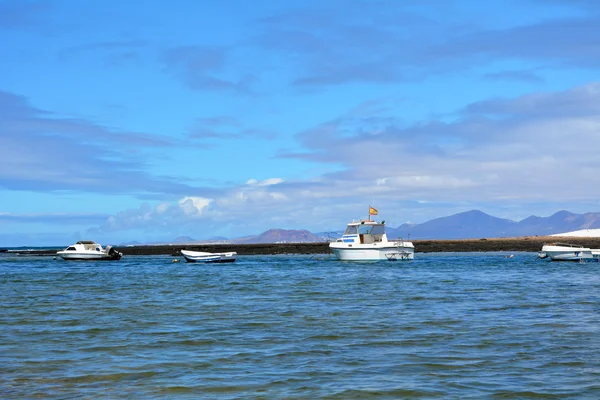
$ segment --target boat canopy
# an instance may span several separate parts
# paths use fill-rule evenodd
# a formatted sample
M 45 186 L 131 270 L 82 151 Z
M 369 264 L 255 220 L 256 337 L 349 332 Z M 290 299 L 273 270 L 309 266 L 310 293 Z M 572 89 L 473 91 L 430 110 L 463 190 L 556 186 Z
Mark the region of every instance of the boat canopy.
M 348 225 L 344 235 L 369 234 L 380 235 L 385 233 L 385 224 L 376 223 L 366 224 L 353 223 Z
M 78 241 L 76 244 L 84 245 L 82 246 L 87 250 L 92 250 L 101 251 L 102 249 L 100 245 L 93 241 Z
M 358 233 L 358 226 L 356 225 L 348 225 L 346 230 L 344 233 L 344 235 L 354 235 Z
M 556 242 L 554 243 L 549 243 L 546 245 L 553 246 L 569 247 L 574 248 L 584 248 L 584 246 L 571 244 L 565 243 L 560 243 Z
M 358 233 L 360 234 L 364 234 L 381 235 L 385 233 L 385 228 L 383 224 L 378 224 L 374 225 L 359 225 L 358 229 Z

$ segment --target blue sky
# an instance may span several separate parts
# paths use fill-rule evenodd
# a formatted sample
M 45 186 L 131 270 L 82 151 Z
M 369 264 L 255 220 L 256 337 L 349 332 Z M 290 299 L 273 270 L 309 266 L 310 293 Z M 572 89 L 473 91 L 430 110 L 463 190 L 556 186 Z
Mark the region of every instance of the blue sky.
M 473 209 L 516 221 L 532 215 L 547 216 L 564 209 L 578 213 L 599 211 L 600 159 L 600 2 L 583 0 L 415 1 L 144 1 L 50 0 L 46 1 L 0 0 L 0 246 L 64 245 L 83 238 L 103 243 L 169 241 L 181 235 L 204 240 L 215 236 L 240 237 L 275 228 L 326 231 L 342 229 L 350 219 L 364 217 L 371 203 L 390 226 L 418 222 Z

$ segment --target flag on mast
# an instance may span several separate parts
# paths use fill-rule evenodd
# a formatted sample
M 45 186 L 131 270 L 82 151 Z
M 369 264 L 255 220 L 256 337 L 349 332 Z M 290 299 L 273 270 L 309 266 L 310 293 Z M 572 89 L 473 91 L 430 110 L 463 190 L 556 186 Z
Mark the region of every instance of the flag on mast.
M 369 215 L 376 215 L 378 214 L 378 210 L 373 207 L 369 206 Z

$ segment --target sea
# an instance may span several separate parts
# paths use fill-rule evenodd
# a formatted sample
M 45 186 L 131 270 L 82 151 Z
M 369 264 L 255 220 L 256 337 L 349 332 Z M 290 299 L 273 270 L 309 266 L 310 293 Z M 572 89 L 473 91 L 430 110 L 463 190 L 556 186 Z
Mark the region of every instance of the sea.
M 193 264 L 172 256 L 126 256 L 117 262 L 84 262 L 0 253 L 0 399 L 278 399 L 600 399 L 600 263 L 554 262 L 537 259 L 535 253 L 419 253 L 413 261 L 340 262 L 327 255 L 238 256 L 237 262 L 228 264 Z

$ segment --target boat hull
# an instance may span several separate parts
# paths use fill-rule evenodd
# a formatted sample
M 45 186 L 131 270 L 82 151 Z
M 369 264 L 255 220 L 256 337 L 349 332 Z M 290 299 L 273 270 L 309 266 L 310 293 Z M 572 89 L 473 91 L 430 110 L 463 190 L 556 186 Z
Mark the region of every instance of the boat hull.
M 581 247 L 558 246 L 544 245 L 540 254 L 545 255 L 539 258 L 549 258 L 553 261 L 598 261 L 600 257 L 600 252 L 597 250 L 593 250 L 589 248 Z
M 65 249 L 57 252 L 56 254 L 64 260 L 85 261 L 118 260 L 122 257 L 122 253 L 116 250 L 113 246 L 109 245 L 103 248 L 102 246 L 92 241 L 78 241 L 76 244 L 69 246 Z
M 119 257 L 111 256 L 103 254 L 95 254 L 73 253 L 69 253 L 57 252 L 57 255 L 63 259 L 69 261 L 106 261 L 117 260 L 121 258 Z
M 591 251 L 583 252 L 546 252 L 547 256 L 553 261 L 570 261 L 591 260 L 595 260 L 591 252 Z
M 390 261 L 405 260 L 414 260 L 414 247 L 405 247 L 393 246 L 376 248 L 370 247 L 362 247 L 356 246 L 350 247 L 334 246 L 334 242 L 330 247 L 331 252 L 341 261 L 375 261 L 386 260 Z
M 186 260 L 186 262 L 193 263 L 229 263 L 234 262 L 237 260 L 234 258 L 199 258 L 187 257 L 183 256 Z

